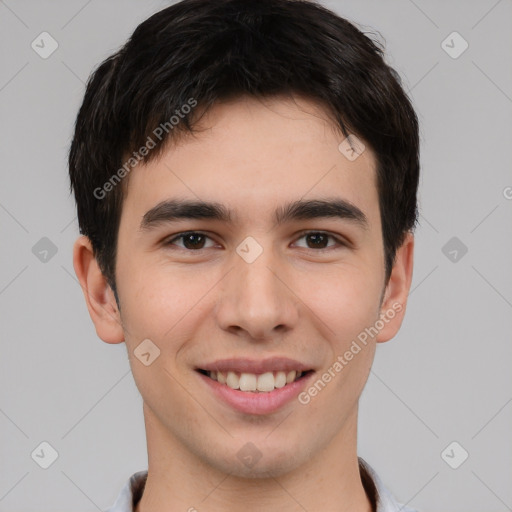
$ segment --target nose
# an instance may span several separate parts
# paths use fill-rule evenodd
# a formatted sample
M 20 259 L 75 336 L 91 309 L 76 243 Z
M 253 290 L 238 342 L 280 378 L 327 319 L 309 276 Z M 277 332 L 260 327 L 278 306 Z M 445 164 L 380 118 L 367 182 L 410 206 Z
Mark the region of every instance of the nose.
M 250 264 L 236 254 L 234 258 L 234 267 L 223 280 L 216 307 L 217 322 L 222 329 L 254 341 L 272 340 L 276 336 L 289 331 L 296 326 L 299 316 L 298 308 L 299 300 L 293 292 L 290 273 L 285 271 L 284 265 L 280 264 L 270 249 L 266 250 L 254 261 Z

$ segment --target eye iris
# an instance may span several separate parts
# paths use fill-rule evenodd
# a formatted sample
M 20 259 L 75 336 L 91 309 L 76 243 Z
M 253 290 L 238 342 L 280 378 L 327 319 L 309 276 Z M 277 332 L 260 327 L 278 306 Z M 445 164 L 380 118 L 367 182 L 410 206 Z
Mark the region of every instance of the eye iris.
M 328 237 L 327 235 L 320 233 L 312 233 L 314 234 L 310 234 L 306 235 L 308 242 L 312 242 L 312 245 L 316 248 L 320 247 L 321 248 L 325 248 Z
M 203 248 L 205 240 L 205 236 L 200 233 L 190 233 L 182 236 L 184 246 L 188 249 L 199 249 Z M 321 233 L 311 233 L 306 235 L 306 237 L 309 246 L 313 246 L 313 248 L 326 248 L 329 236 L 325 234 Z
M 199 233 L 189 233 L 191 234 L 183 235 L 183 242 L 185 247 L 189 249 L 199 249 L 203 247 L 204 243 L 204 235 L 203 235 Z

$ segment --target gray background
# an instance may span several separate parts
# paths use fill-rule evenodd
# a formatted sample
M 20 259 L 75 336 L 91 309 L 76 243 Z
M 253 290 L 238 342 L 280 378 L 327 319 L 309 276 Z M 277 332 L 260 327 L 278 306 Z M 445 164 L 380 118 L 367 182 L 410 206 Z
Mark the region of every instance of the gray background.
M 397 68 L 420 116 L 422 137 L 421 224 L 417 230 L 414 279 L 405 322 L 396 339 L 379 347 L 374 367 L 361 402 L 359 451 L 399 499 L 423 511 L 464 512 L 512 510 L 512 388 L 511 384 L 512 242 L 511 220 L 512 202 L 512 68 L 512 0 L 436 1 L 417 0 L 349 1 L 332 0 L 323 4 L 354 21 L 366 31 L 375 28 L 385 38 L 389 62 Z M 107 509 L 111 505 L 129 475 L 148 466 L 141 400 L 130 374 L 125 345 L 107 345 L 97 338 L 72 267 L 72 245 L 78 234 L 73 198 L 69 196 L 66 160 L 74 120 L 84 92 L 84 83 L 92 69 L 122 44 L 140 22 L 168 3 L 153 1 L 0 1 L 0 137 L 1 159 L 0 221 L 2 242 L 0 274 L 1 348 L 0 445 L 0 511 L 73 510 L 77 512 Z M 42 59 L 30 46 L 43 30 L 49 32 L 60 46 L 48 59 Z M 450 57 L 440 44 L 455 30 L 469 43 L 469 48 L 457 58 Z M 46 440 L 59 454 L 49 469 L 42 469 L 30 456 Z M 470 455 L 456 470 L 444 462 L 460 463 L 462 448 Z M 461 39 L 447 39 L 452 53 L 461 49 Z M 50 239 L 58 253 L 41 253 L 49 244 L 43 237 Z M 459 443 L 453 451 L 442 453 L 452 441 Z M 443 248 L 453 236 L 456 245 Z

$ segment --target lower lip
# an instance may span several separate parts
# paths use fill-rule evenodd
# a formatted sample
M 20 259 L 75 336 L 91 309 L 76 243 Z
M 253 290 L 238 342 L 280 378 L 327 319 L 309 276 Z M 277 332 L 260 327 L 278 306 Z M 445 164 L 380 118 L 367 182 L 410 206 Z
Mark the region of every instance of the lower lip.
M 210 378 L 198 372 L 198 374 L 214 393 L 234 409 L 243 413 L 257 415 L 264 415 L 272 413 L 278 410 L 298 396 L 312 376 L 314 372 L 309 373 L 298 380 L 284 386 L 269 392 L 246 392 L 232 389 L 228 386 Z

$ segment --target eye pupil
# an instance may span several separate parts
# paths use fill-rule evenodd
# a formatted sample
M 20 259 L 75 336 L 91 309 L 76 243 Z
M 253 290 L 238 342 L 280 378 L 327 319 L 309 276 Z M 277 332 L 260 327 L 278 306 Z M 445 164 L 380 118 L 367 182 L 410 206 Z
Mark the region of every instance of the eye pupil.
M 317 248 L 322 245 L 322 249 L 326 247 L 325 243 L 327 240 L 327 235 L 320 233 L 315 233 L 313 234 L 308 234 L 307 237 L 308 241 L 312 241 L 313 247 Z
M 201 248 L 204 243 L 204 235 L 203 235 L 199 233 L 189 233 L 191 234 L 183 235 L 183 240 L 184 246 L 188 248 L 195 249 Z M 198 245 L 201 246 L 201 247 L 198 247 Z
M 191 232 L 187 233 L 183 233 L 174 239 L 181 239 L 185 249 L 192 250 L 200 250 L 204 248 L 206 239 L 209 237 L 199 232 Z M 311 249 L 325 249 L 329 246 L 328 244 L 329 240 L 332 236 L 328 234 L 320 232 L 310 232 L 303 235 L 306 240 L 306 245 Z

